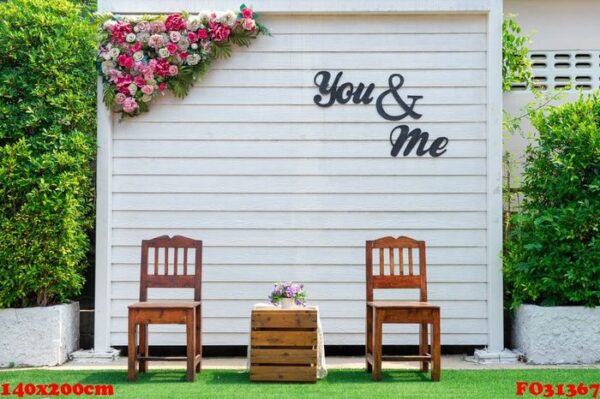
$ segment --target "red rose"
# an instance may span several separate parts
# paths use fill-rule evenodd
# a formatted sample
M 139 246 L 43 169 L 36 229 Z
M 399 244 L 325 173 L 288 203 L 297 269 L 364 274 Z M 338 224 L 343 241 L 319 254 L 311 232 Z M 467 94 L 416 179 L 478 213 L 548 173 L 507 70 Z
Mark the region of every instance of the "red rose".
M 197 35 L 200 40 L 204 40 L 208 38 L 208 33 L 206 29 L 200 29 L 197 31 Z
M 198 41 L 198 35 L 196 33 L 192 32 L 188 32 L 187 38 L 190 43 L 194 43 Z
M 169 42 L 166 46 L 167 49 L 170 54 L 172 55 L 176 53 L 178 49 L 178 47 L 175 43 L 171 42 Z
M 117 43 L 124 43 L 127 35 L 128 34 L 132 32 L 132 28 L 130 24 L 126 22 L 120 21 L 113 26 L 111 33 L 112 37 L 112 39 Z
M 160 84 L 159 82 L 158 88 L 160 92 L 161 90 L 161 92 L 165 90 L 166 90 L 167 86 L 167 83 L 163 82 L 161 82 Z
M 138 41 L 132 46 L 131 47 L 131 51 L 133 52 L 137 52 L 141 50 L 142 48 L 142 43 Z
M 145 85 L 146 83 L 145 79 L 140 75 L 139 75 L 134 78 L 134 83 L 139 87 L 141 87 Z
M 155 69 L 155 73 L 160 76 L 169 76 L 169 69 L 170 65 L 166 59 L 161 59 L 156 62 Z
M 117 62 L 123 67 L 128 69 L 132 68 L 134 63 L 134 59 L 124 54 L 122 54 L 117 57 Z
M 253 18 L 253 10 L 250 8 L 246 7 L 243 11 L 242 9 L 242 16 L 245 18 Z
M 188 57 L 188 53 L 186 52 L 181 52 L 179 55 L 179 57 L 183 60 L 184 60 Z
M 168 31 L 178 31 L 186 29 L 186 22 L 179 13 L 175 13 L 168 16 L 165 21 L 165 26 Z

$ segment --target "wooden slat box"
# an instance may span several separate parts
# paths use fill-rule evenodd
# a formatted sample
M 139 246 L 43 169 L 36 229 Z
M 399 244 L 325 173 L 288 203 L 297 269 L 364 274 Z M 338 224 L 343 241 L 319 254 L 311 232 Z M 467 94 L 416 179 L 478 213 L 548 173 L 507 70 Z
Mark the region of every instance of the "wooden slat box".
M 251 333 L 250 380 L 257 381 L 317 382 L 317 346 L 318 342 L 317 325 L 317 309 L 267 309 L 256 309 L 252 310 Z

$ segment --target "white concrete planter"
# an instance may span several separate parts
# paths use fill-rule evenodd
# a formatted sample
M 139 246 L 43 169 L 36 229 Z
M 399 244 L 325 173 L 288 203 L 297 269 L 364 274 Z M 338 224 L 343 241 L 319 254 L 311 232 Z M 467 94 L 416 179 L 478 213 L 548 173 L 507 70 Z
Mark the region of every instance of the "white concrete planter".
M 533 305 L 521 305 L 516 312 L 512 330 L 513 346 L 525 354 L 528 363 L 537 364 L 586 364 L 600 362 L 600 306 L 594 309 L 574 306 L 544 307 Z
M 50 366 L 62 364 L 67 360 L 68 354 L 78 349 L 79 341 L 79 302 L 46 307 L 0 309 L 0 367 L 23 366 Z

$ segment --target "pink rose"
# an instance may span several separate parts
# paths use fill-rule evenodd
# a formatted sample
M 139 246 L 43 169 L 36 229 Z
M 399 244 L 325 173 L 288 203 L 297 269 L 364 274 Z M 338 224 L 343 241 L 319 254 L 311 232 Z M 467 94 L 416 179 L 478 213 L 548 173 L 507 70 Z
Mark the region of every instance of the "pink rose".
M 117 93 L 115 97 L 115 100 L 116 104 L 121 105 L 122 105 L 126 98 L 126 95 L 122 93 Z
M 197 31 L 197 35 L 200 40 L 204 40 L 208 38 L 208 33 L 206 29 L 200 29 Z
M 169 42 L 166 46 L 167 49 L 169 53 L 170 54 L 172 55 L 176 53 L 178 49 L 178 47 L 175 43 L 171 42 Z
M 252 19 L 253 17 L 253 10 L 250 8 L 246 7 L 243 11 L 242 9 L 242 14 L 243 18 L 248 19 Z
M 177 31 L 186 29 L 186 23 L 184 19 L 182 17 L 180 13 L 176 13 L 168 16 L 165 21 L 165 26 L 167 30 L 172 31 Z
M 150 95 L 152 94 L 154 90 L 153 86 L 149 85 L 144 85 L 141 89 L 142 93 L 146 95 Z
M 111 69 L 110 72 L 110 76 L 109 81 L 113 83 L 117 83 L 119 78 L 123 76 L 122 72 L 116 69 Z
M 198 41 L 198 35 L 196 33 L 192 32 L 188 32 L 188 35 L 187 35 L 189 43 L 194 43 Z
M 252 31 L 255 29 L 256 25 L 255 20 L 247 18 L 245 19 L 244 19 L 242 23 L 243 27 L 246 31 Z
M 154 78 L 153 72 L 150 70 L 145 72 L 144 71 L 143 78 L 146 80 L 150 80 Z
M 209 25 L 211 37 L 211 39 L 217 42 L 222 42 L 227 40 L 230 34 L 230 28 L 227 26 L 223 24 L 212 22 L 210 22 Z
M 134 78 L 134 83 L 139 87 L 141 87 L 145 85 L 146 83 L 145 79 L 143 78 L 144 77 L 139 75 Z
M 186 52 L 181 52 L 180 54 L 179 52 L 179 57 L 183 60 L 185 60 L 188 56 L 189 54 Z
M 178 73 L 178 67 L 176 65 L 173 65 L 169 66 L 169 75 L 172 76 L 176 76 Z
M 130 97 L 127 97 L 124 101 L 122 105 L 123 105 L 123 111 L 127 113 L 131 113 L 135 111 L 138 107 L 138 105 L 134 98 Z
M 116 83 L 116 84 L 118 91 L 124 94 L 128 95 L 129 93 L 129 86 L 133 81 L 132 77 L 129 75 L 123 75 L 125 76 L 118 77 Z
M 164 23 L 160 21 L 155 21 L 157 22 L 152 22 L 151 25 L 150 31 L 155 34 L 158 33 L 164 32 L 166 29 L 165 25 Z
M 133 67 L 134 63 L 134 59 L 131 57 L 122 54 L 117 57 L 117 62 L 122 66 L 125 68 L 129 69 Z

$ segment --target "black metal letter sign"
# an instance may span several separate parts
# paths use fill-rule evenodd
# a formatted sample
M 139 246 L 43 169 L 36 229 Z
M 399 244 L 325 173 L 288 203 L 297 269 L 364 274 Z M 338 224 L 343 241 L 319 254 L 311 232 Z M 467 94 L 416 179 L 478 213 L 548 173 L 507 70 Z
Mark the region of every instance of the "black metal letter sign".
M 375 88 L 374 82 L 368 85 L 360 82 L 356 87 L 350 82 L 340 83 L 344 72 L 338 72 L 334 79 L 329 71 L 319 71 L 314 78 L 314 84 L 318 87 L 319 93 L 312 98 L 317 106 L 324 107 L 329 107 L 336 103 L 345 104 L 351 101 L 355 104 L 370 104 L 373 100 L 372 94 Z M 449 141 L 448 137 L 437 137 L 428 147 L 429 133 L 417 128 L 411 130 L 407 124 L 397 125 L 390 133 L 391 156 L 396 157 L 402 152 L 402 156 L 408 156 L 416 146 L 415 155 L 422 156 L 428 153 L 433 157 L 438 157 L 444 154 Z M 407 95 L 405 100 L 399 92 L 405 81 L 404 77 L 400 74 L 391 74 L 388 79 L 388 89 L 384 91 L 376 98 L 376 110 L 382 118 L 392 121 L 400 121 L 407 117 L 417 120 L 423 116 L 415 110 L 417 103 L 424 96 Z M 392 108 L 390 105 L 384 106 L 384 101 L 388 96 L 392 97 L 396 103 Z

